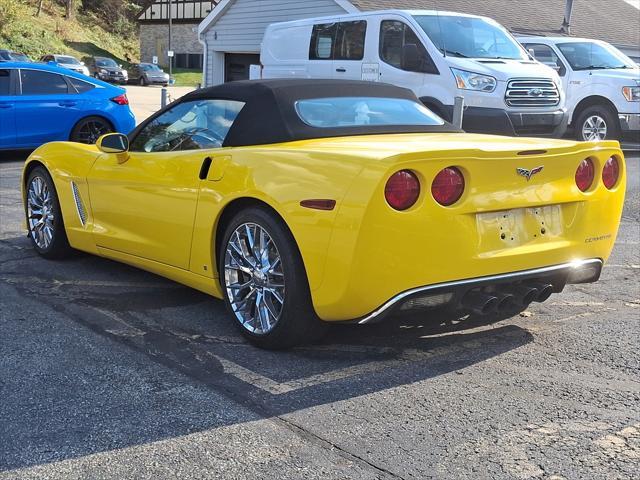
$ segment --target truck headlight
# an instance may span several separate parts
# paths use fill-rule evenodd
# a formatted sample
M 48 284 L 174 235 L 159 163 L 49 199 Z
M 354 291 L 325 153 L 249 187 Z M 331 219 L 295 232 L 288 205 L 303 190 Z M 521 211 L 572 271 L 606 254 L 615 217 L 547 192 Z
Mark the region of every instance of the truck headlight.
M 640 101 L 640 86 L 626 86 L 622 88 L 623 97 L 624 96 L 625 97 L 627 101 L 633 102 L 637 102 Z
M 106 70 L 102 69 L 100 69 L 99 73 L 105 75 L 108 73 Z
M 461 89 L 488 92 L 492 92 L 496 89 L 497 82 L 495 78 L 490 76 L 472 72 L 451 68 L 453 74 L 455 78 L 458 89 Z

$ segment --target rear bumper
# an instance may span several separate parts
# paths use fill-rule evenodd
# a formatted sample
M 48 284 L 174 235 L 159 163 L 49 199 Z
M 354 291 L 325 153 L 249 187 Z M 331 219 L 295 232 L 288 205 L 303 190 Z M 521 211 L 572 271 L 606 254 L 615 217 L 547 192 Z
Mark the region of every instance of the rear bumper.
M 594 282 L 599 279 L 603 264 L 602 259 L 588 259 L 563 264 L 534 269 L 449 282 L 415 288 L 401 293 L 392 298 L 371 313 L 353 322 L 361 324 L 370 323 L 376 323 L 382 320 L 388 315 L 402 310 L 413 311 L 446 305 L 460 306 L 463 298 L 471 291 L 498 291 L 503 288 L 534 283 L 552 285 L 554 294 L 561 292 L 566 284 L 589 283 Z
M 560 138 L 566 130 L 566 113 L 564 109 L 560 109 L 550 112 L 533 112 L 525 111 L 511 112 L 496 108 L 469 107 L 464 110 L 463 123 L 463 129 L 468 132 L 483 133 L 517 136 L 543 136 Z

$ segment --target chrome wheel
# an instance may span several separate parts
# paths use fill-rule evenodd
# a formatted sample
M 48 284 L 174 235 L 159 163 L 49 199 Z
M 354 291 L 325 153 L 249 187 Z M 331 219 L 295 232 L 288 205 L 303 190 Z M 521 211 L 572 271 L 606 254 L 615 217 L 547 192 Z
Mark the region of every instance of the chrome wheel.
M 37 246 L 41 249 L 45 250 L 50 246 L 53 239 L 54 225 L 54 207 L 52 195 L 44 179 L 38 176 L 34 176 L 30 182 L 27 194 L 27 213 L 30 235 Z
M 597 115 L 592 115 L 587 117 L 583 123 L 582 130 L 582 135 L 583 139 L 587 141 L 591 141 L 604 140 L 607 135 L 607 125 L 605 120 L 601 116 Z
M 256 223 L 244 223 L 236 228 L 231 235 L 225 248 L 224 265 L 225 287 L 231 308 L 241 325 L 250 332 L 257 335 L 267 334 L 273 330 L 281 317 L 284 305 L 285 291 L 284 275 L 281 258 L 277 246 L 267 231 Z

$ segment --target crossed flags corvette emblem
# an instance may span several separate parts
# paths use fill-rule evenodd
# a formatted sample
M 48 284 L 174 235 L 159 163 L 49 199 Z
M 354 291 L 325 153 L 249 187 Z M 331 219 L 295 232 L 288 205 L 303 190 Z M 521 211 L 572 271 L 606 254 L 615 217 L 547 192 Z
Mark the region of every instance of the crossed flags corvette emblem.
M 539 166 L 532 169 L 527 169 L 519 167 L 516 170 L 518 175 L 520 175 L 524 177 L 529 181 L 533 175 L 537 174 L 543 170 L 543 166 Z

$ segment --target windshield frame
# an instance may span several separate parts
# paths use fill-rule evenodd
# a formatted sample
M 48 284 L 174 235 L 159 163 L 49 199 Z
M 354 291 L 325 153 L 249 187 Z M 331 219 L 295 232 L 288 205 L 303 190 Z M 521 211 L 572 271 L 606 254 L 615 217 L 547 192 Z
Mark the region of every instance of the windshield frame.
M 562 42 L 554 44 L 562 56 L 574 71 L 583 71 L 599 69 L 633 69 L 637 68 L 633 60 L 628 57 L 609 43 L 590 40 L 582 40 L 580 41 Z M 574 63 L 575 58 L 570 58 L 565 51 L 566 46 L 581 45 L 588 45 L 590 44 L 602 48 L 602 50 L 609 54 L 611 58 L 615 59 L 621 62 L 621 64 L 613 65 L 595 65 L 592 61 L 590 66 L 581 66 Z
M 527 61 L 532 59 L 524 48 L 506 28 L 491 18 L 461 15 L 441 14 L 420 14 L 416 13 L 411 15 L 412 18 L 433 45 L 444 57 L 451 56 L 459 58 L 507 60 Z M 489 31 L 489 27 L 493 28 L 494 46 L 499 44 L 499 38 L 495 33 L 501 33 L 500 39 L 507 40 L 503 43 L 513 46 L 512 53 L 518 52 L 519 56 L 507 55 L 509 52 L 498 52 L 491 54 L 486 50 L 487 55 L 478 55 L 479 51 L 475 49 L 473 52 L 458 48 L 453 48 L 454 43 L 450 39 L 448 47 L 446 36 L 443 42 L 441 32 L 446 31 L 448 36 L 451 29 L 445 29 L 443 23 L 449 23 L 457 20 L 462 20 L 482 24 Z M 438 36 L 430 34 L 426 25 L 429 19 L 435 19 L 438 26 Z M 475 40 L 475 36 L 470 38 Z

